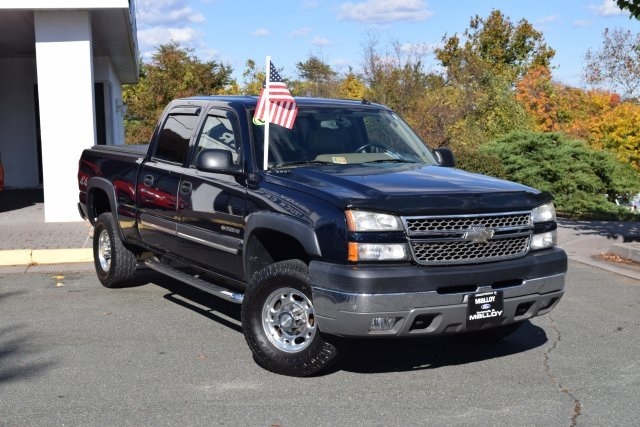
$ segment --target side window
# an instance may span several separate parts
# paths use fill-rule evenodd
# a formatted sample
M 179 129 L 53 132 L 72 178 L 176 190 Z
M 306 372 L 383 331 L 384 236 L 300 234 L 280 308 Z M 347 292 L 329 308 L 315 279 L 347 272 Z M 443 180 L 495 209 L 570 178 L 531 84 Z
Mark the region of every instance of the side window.
M 167 118 L 159 134 L 154 157 L 155 159 L 182 164 L 188 154 L 190 138 L 193 134 L 199 119 L 198 115 L 190 114 L 170 114 Z
M 191 164 L 195 165 L 199 154 L 206 149 L 219 149 L 231 151 L 232 158 L 235 165 L 238 165 L 239 151 L 235 137 L 232 124 L 230 119 L 224 116 L 218 115 L 212 115 L 210 112 L 206 119 L 198 139 L 196 149 L 196 154 L 193 158 Z

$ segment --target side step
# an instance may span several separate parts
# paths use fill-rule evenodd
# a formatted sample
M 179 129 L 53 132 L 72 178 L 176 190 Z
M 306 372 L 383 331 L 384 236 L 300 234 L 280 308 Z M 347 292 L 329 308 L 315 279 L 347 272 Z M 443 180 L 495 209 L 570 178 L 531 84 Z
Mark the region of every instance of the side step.
M 244 295 L 243 293 L 234 292 L 227 289 L 181 271 L 159 261 L 155 258 L 151 258 L 144 261 L 144 263 L 147 267 L 197 288 L 203 291 L 231 302 L 239 304 L 242 303 Z

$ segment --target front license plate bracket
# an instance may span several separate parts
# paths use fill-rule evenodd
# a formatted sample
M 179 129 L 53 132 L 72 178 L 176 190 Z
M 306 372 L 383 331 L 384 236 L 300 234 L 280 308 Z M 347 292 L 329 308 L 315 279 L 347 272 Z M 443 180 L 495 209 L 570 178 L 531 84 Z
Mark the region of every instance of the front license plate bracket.
M 497 325 L 501 323 L 504 318 L 504 304 L 502 291 L 485 292 L 467 295 L 467 316 L 466 320 L 467 328 L 471 330 L 479 329 L 487 325 Z

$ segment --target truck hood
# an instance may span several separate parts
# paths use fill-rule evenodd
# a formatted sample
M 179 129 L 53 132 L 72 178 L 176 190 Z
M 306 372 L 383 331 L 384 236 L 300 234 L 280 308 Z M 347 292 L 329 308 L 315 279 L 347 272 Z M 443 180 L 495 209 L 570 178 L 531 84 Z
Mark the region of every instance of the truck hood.
M 553 199 L 551 195 L 520 184 L 491 177 L 467 172 L 458 169 L 435 166 L 384 164 L 368 165 L 337 165 L 306 167 L 278 170 L 268 176 L 267 180 L 274 184 L 291 188 L 326 200 L 344 209 L 348 208 L 371 209 L 401 215 L 447 214 L 462 213 L 478 213 L 511 210 L 528 210 Z

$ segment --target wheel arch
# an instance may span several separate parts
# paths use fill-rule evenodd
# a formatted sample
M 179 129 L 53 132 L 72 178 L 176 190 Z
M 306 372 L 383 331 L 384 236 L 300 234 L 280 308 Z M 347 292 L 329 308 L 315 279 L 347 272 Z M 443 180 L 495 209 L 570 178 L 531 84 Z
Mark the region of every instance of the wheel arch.
M 87 217 L 93 226 L 100 214 L 109 212 L 113 215 L 115 227 L 121 240 L 124 241 L 124 234 L 120 226 L 118 218 L 115 188 L 111 182 L 105 178 L 99 177 L 91 177 L 87 184 Z
M 321 249 L 314 229 L 308 224 L 288 216 L 271 212 L 257 212 L 251 214 L 247 217 L 243 247 L 245 252 L 243 262 L 246 279 L 250 280 L 254 273 L 271 263 L 291 259 L 299 259 L 307 263 L 312 259 L 321 258 Z

